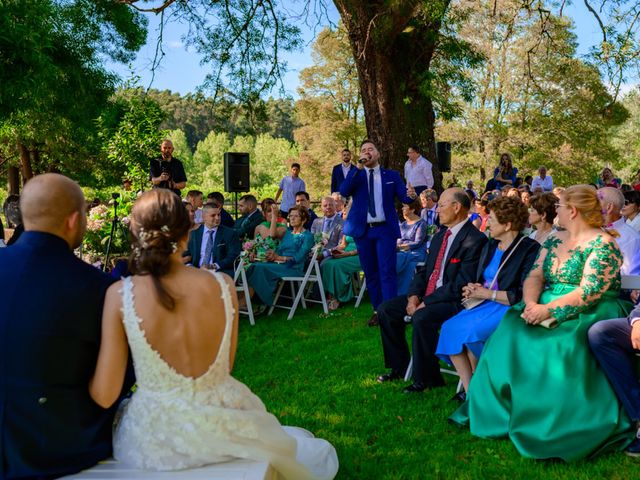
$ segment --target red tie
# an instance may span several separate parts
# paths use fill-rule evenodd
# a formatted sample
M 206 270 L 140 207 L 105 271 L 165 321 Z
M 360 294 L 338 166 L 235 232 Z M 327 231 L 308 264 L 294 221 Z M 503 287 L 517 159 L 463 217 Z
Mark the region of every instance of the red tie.
M 448 228 L 444 235 L 444 237 L 437 256 L 434 268 L 429 278 L 427 286 L 425 292 L 425 297 L 431 294 L 435 291 L 437 282 L 441 271 L 445 253 L 450 235 L 451 235 L 452 231 Z

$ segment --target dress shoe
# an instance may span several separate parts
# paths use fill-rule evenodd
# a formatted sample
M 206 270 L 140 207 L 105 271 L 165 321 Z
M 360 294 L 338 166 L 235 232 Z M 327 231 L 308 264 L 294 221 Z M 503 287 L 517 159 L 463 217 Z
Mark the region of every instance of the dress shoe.
M 403 389 L 403 393 L 409 394 L 410 393 L 420 393 L 424 391 L 428 388 L 424 383 L 420 382 L 415 382 Z
M 378 317 L 377 313 L 374 313 L 368 321 L 368 326 L 373 327 L 377 326 L 379 325 L 378 321 Z
M 392 370 L 390 373 L 384 374 L 377 377 L 377 382 L 379 383 L 383 383 L 403 379 L 404 376 L 399 372 L 395 371 Z
M 460 390 L 462 391 L 456 393 L 453 397 L 451 397 L 450 401 L 455 401 L 462 404 L 463 403 L 466 401 L 466 393 L 464 390 Z
M 625 454 L 629 456 L 636 457 L 640 457 L 640 439 L 637 435 L 636 437 L 629 445 L 625 450 Z M 637 434 L 640 434 L 640 430 L 639 433 Z

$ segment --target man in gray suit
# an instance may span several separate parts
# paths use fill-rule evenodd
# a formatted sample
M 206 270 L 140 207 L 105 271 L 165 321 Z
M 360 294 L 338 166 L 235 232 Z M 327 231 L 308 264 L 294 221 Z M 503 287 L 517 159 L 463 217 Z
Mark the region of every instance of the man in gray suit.
M 335 200 L 330 196 L 325 196 L 321 202 L 321 206 L 324 216 L 314 220 L 310 230 L 313 235 L 322 234 L 324 244 L 323 248 L 319 253 L 319 260 L 331 257 L 331 250 L 336 248 L 340 240 L 344 220 L 341 216 L 337 214 Z
M 638 291 L 633 291 L 632 298 L 637 304 L 628 317 L 599 321 L 590 328 L 588 334 L 591 350 L 603 369 L 630 419 L 635 423 L 640 436 L 640 386 L 635 368 L 637 361 L 636 354 L 640 353 L 640 305 L 638 301 Z M 632 443 L 626 448 L 626 453 L 631 456 L 640 456 L 640 437 L 636 436 Z

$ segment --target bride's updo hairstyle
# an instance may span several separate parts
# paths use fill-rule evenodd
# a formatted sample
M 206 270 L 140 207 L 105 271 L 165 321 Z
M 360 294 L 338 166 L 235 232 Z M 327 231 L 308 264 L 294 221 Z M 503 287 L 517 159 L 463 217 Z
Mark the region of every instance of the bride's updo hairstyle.
M 604 223 L 601 211 L 601 207 L 597 191 L 592 185 L 574 185 L 564 190 L 560 195 L 560 201 L 577 209 L 580 213 L 584 221 L 591 227 L 600 228 L 604 225 Z
M 175 300 L 162 285 L 161 278 L 169 272 L 171 267 L 170 256 L 178 247 L 178 242 L 187 236 L 191 226 L 189 215 L 180 198 L 174 193 L 167 189 L 154 189 L 144 193 L 134 204 L 131 214 L 130 230 L 132 237 L 132 253 L 129 260 L 129 268 L 132 273 L 138 275 L 151 275 L 158 298 L 163 306 L 172 311 L 175 307 Z

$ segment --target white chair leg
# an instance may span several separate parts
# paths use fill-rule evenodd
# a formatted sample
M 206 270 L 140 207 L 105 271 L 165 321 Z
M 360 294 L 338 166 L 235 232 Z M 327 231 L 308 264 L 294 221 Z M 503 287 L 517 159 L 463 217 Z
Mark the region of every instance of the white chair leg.
M 405 381 L 409 381 L 409 380 L 411 377 L 412 371 L 412 367 L 413 359 L 411 356 L 409 364 L 405 373 L 404 380 Z
M 304 290 L 303 288 L 299 288 L 297 294 L 295 295 L 293 303 L 288 316 L 286 320 L 291 320 L 293 317 L 297 308 L 298 304 L 302 301 L 303 307 L 304 305 Z M 291 282 L 292 284 L 293 286 L 293 282 Z
M 246 277 L 246 273 L 243 269 L 240 273 L 242 284 L 243 292 L 245 297 L 245 301 L 247 306 L 247 312 L 251 326 L 255 326 L 255 320 L 252 307 L 252 303 L 247 281 Z
M 284 281 L 280 281 L 273 300 L 272 304 L 269 309 L 268 314 L 268 315 L 272 315 L 273 311 L 281 293 L 281 291 L 284 285 Z
M 363 278 L 362 283 L 354 308 L 358 308 L 360 306 L 364 293 L 366 289 L 366 278 Z

